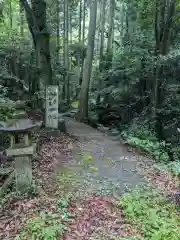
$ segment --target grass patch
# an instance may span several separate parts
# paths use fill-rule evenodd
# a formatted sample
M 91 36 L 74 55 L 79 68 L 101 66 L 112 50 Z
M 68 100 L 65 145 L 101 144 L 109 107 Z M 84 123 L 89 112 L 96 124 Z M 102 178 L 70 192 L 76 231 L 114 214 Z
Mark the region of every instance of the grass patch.
M 171 204 L 167 203 L 167 201 L 160 195 L 156 192 L 149 189 L 139 189 L 137 188 L 130 193 L 126 194 L 119 200 L 118 205 L 124 210 L 126 218 L 130 221 L 137 230 L 141 228 L 141 232 L 144 237 L 140 239 L 149 240 L 176 240 L 180 239 L 180 217 L 177 215 L 175 206 Z M 124 239 L 123 237 L 118 239 Z M 134 239 L 132 238 L 126 238 L 129 239 Z M 139 238 L 134 238 L 137 239 Z

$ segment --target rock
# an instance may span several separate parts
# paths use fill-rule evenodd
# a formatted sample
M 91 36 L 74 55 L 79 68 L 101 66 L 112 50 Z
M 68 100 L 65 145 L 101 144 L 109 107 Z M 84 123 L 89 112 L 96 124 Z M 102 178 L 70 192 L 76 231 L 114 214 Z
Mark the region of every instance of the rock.
M 118 136 L 120 134 L 118 130 L 116 129 L 111 129 L 109 132 L 110 135 L 113 136 Z
M 109 127 L 106 127 L 102 125 L 98 127 L 98 130 L 103 133 L 107 133 L 109 131 Z
M 51 137 L 56 138 L 60 136 L 61 136 L 62 133 L 61 133 L 59 129 L 46 129 L 44 137 L 44 139 L 49 138 Z M 40 136 L 40 140 L 43 140 L 42 136 L 41 138 Z
M 70 112 L 75 114 L 76 113 L 78 112 L 78 108 L 74 108 L 76 109 L 72 109 Z
M 61 133 L 66 133 L 67 131 L 65 121 L 64 119 L 59 119 L 58 122 L 58 129 L 59 129 Z

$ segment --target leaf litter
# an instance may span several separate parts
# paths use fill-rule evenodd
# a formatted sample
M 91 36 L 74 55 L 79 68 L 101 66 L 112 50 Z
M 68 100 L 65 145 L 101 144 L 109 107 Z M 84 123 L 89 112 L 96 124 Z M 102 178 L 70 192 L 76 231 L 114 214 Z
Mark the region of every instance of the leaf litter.
M 58 170 L 66 166 L 73 164 L 73 156 L 72 152 L 75 144 L 75 139 L 68 135 L 63 135 L 58 138 L 45 138 L 42 143 L 40 150 L 36 157 L 33 172 L 34 177 L 37 179 L 38 185 L 40 185 L 43 190 L 38 196 L 31 199 L 14 199 L 9 201 L 0 211 L 0 239 L 5 240 L 9 240 L 14 239 L 15 235 L 22 230 L 26 219 L 35 214 L 37 214 L 41 211 L 49 211 L 56 212 L 57 210 L 56 206 L 57 198 L 56 194 L 58 189 L 57 184 L 57 176 Z M 68 228 L 67 232 L 63 235 L 63 240 L 73 240 L 77 239 L 81 240 L 92 239 L 114 239 L 114 237 L 127 237 L 134 236 L 141 233 L 136 231 L 131 224 L 124 218 L 124 214 L 122 209 L 116 209 L 116 198 L 109 196 L 89 196 L 84 199 L 74 199 L 69 203 L 68 210 L 73 217 L 72 221 L 64 221 Z M 168 189 L 168 191 L 174 191 L 174 182 L 167 173 L 154 173 L 146 169 L 145 173 L 148 179 L 156 185 L 163 187 L 162 189 Z

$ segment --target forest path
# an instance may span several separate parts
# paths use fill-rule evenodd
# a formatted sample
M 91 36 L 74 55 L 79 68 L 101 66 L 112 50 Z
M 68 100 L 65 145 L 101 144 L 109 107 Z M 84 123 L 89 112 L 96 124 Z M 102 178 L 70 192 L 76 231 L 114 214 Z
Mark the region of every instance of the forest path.
M 138 185 L 146 183 L 143 178 L 143 174 L 139 173 L 138 166 L 142 161 L 150 164 L 150 159 L 143 156 L 136 152 L 130 151 L 122 142 L 115 140 L 110 136 L 94 129 L 86 124 L 80 123 L 73 119 L 67 118 L 66 121 L 67 129 L 68 133 L 78 138 L 78 149 L 74 153 L 77 159 L 77 153 L 81 152 L 81 153 L 86 155 L 86 160 L 88 157 L 88 152 L 93 158 L 92 165 L 98 169 L 94 170 L 88 168 L 84 171 L 82 171 L 84 182 L 87 187 L 88 191 L 97 193 L 98 191 L 102 195 L 112 194 L 118 196 L 126 192 L 130 187 L 130 189 Z M 82 190 L 80 194 L 84 194 Z

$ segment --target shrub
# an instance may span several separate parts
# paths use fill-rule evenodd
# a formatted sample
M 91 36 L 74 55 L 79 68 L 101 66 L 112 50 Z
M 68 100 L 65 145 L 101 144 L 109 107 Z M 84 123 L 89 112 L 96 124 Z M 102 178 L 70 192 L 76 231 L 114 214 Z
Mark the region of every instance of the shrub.
M 148 240 L 176 240 L 180 239 L 180 232 L 179 228 L 180 222 L 180 217 L 176 213 L 175 206 L 172 205 L 166 202 L 166 200 L 156 192 L 151 190 L 147 191 L 147 190 L 134 189 L 131 193 L 126 194 L 119 200 L 118 205 L 123 207 L 126 216 L 132 223 L 136 228 L 140 227 L 142 231 L 143 236 Z

